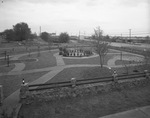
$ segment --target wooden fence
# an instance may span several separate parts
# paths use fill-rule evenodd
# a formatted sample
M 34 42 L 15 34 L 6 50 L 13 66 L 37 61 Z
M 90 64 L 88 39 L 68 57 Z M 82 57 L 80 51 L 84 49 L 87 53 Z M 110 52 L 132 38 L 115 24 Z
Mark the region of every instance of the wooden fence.
M 144 71 L 146 72 L 133 74 L 125 75 L 120 75 L 116 76 L 116 78 L 113 77 L 115 76 L 113 76 L 98 78 L 84 79 L 76 80 L 75 85 L 78 86 L 82 85 L 91 84 L 106 82 L 112 82 L 115 80 L 113 79 L 117 79 L 117 81 L 120 80 L 127 80 L 135 78 L 139 78 L 144 77 L 149 78 L 150 72 Z M 72 87 L 72 84 L 71 79 L 70 81 L 58 82 L 53 83 L 37 84 L 29 85 L 29 91 L 35 91 L 49 89 L 59 88 L 66 87 Z

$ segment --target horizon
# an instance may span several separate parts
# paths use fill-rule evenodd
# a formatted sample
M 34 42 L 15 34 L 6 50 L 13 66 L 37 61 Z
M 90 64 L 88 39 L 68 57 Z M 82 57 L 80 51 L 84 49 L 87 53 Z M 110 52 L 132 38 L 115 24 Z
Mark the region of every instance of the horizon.
M 66 32 L 70 35 L 74 35 L 78 36 L 79 32 L 87 36 L 94 34 L 94 28 L 100 26 L 103 31 L 104 31 L 104 35 L 117 36 L 129 36 L 129 29 L 131 29 L 132 36 L 150 36 L 150 17 L 149 13 L 150 9 L 150 0 L 110 0 L 81 0 L 83 1 L 75 0 L 42 0 L 44 1 L 36 0 L 0 0 L 0 12 L 1 16 L 0 23 L 1 24 L 0 29 L 0 33 L 7 29 L 12 29 L 14 24 L 15 25 L 18 23 L 23 22 L 27 23 L 33 34 L 35 32 L 39 35 L 41 26 L 41 32 L 47 31 L 46 32 L 59 34 L 62 32 Z

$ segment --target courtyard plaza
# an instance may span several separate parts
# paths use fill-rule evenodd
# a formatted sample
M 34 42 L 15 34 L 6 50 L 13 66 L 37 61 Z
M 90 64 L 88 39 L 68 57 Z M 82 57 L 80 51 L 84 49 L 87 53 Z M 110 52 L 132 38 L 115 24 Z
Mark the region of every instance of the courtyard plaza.
M 98 55 L 94 53 L 94 55 L 87 57 L 64 57 L 60 55 L 59 54 L 58 50 L 57 49 L 55 50 L 51 50 L 51 52 L 47 51 L 43 51 L 39 52 L 42 54 L 38 57 L 35 56 L 37 56 L 37 52 L 31 52 L 30 56 L 36 58 L 36 61 L 33 62 L 29 64 L 29 68 L 27 67 L 28 63 L 28 62 L 15 63 L 9 66 L 13 66 L 14 67 L 10 70 L 6 70 L 6 72 L 0 73 L 0 77 L 7 76 L 11 76 L 15 75 L 19 77 L 20 81 L 21 82 L 23 78 L 21 78 L 23 74 L 31 74 L 42 72 L 47 72 L 41 75 L 37 78 L 32 81 L 26 81 L 26 77 L 24 82 L 28 82 L 30 84 L 40 84 L 45 83 L 50 80 L 55 76 L 65 69 L 75 67 L 99 67 L 99 57 Z M 13 91 L 11 91 L 9 95 L 5 95 L 5 92 L 4 94 L 5 98 L 4 96 L 3 104 L 0 108 L 2 113 L 2 109 L 7 109 L 7 113 L 10 114 L 14 108 L 15 108 L 17 112 L 18 112 L 21 106 L 21 103 L 19 103 L 19 94 L 20 90 L 19 86 Z M 123 66 L 124 65 L 117 65 L 116 66 L 115 61 L 120 59 L 120 52 L 116 51 L 109 52 L 108 55 L 113 55 L 112 57 L 107 59 L 106 64 L 105 62 L 104 67 L 110 68 L 117 67 L 119 68 Z M 44 53 L 47 55 L 46 53 L 51 54 L 51 57 L 49 58 L 55 58 L 55 64 L 45 64 L 45 66 L 44 67 L 37 63 L 41 60 L 38 58 L 43 58 L 43 60 L 46 59 L 42 57 Z M 132 60 L 142 61 L 143 59 L 143 57 L 142 56 L 129 53 L 123 52 L 124 54 L 122 58 L 122 59 L 127 60 L 130 58 Z M 25 54 L 12 55 L 10 58 L 10 60 L 18 60 L 22 58 L 29 58 L 29 56 L 27 53 Z M 146 113 L 148 108 L 150 112 L 150 108 L 148 107 L 142 109 L 146 109 Z M 2 68 L 8 65 L 2 65 L 0 68 Z M 127 112 L 123 114 L 128 114 L 131 112 Z M 110 118 L 110 116 L 106 117 L 103 118 Z M 97 61 L 92 61 L 95 59 Z M 137 111 L 137 109 L 132 111 Z M 134 66 L 134 64 L 130 65 L 133 66 Z M 81 62 L 85 61 L 84 62 L 84 63 Z M 20 85 L 22 84 L 20 83 L 19 83 Z M 121 116 L 123 116 L 122 113 Z M 42 63 L 44 62 L 39 62 Z M 31 66 L 32 64 L 32 67 L 30 67 Z

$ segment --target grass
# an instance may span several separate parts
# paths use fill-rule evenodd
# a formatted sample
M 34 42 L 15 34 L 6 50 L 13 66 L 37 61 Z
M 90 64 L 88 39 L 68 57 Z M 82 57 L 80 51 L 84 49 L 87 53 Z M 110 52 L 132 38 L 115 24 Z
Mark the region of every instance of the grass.
M 131 62 L 127 60 L 116 60 L 115 63 L 115 65 L 119 65 L 130 64 L 138 64 L 138 62 L 132 61 Z
M 144 72 L 144 70 L 148 70 L 150 73 L 150 65 L 146 64 L 148 65 L 141 65 L 131 66 L 127 66 L 127 68 L 125 66 L 120 68 L 112 68 L 112 70 L 116 70 L 118 74 L 127 74 L 127 69 L 128 67 L 128 74 L 138 73 L 133 71 L 136 70 L 139 72 Z
M 16 66 L 14 64 L 10 64 L 8 68 L 6 64 L 6 66 L 0 66 L 0 73 L 5 73 L 10 71 Z
M 5 98 L 18 89 L 20 89 L 20 87 L 22 83 L 22 79 L 24 78 L 27 83 L 31 82 L 37 79 L 43 75 L 47 73 L 48 72 L 40 72 L 36 73 L 27 74 L 17 75 L 8 75 L 0 76 L 0 85 L 3 85 L 3 89 L 4 97 Z
M 24 116 L 24 118 L 34 118 L 32 117 L 41 118 L 48 118 L 46 117 L 55 118 L 96 118 L 124 111 L 133 109 L 139 107 L 150 105 L 150 86 L 148 85 L 143 87 L 143 86 L 135 88 L 129 89 L 125 89 L 121 91 L 115 91 L 107 93 L 98 93 L 98 94 L 94 96 L 89 95 L 89 96 L 73 98 L 65 98 L 65 99 L 39 103 L 36 102 L 29 105 L 23 105 L 19 113 L 19 118 L 22 118 L 20 117 Z
M 100 61 L 99 56 L 97 57 L 89 58 L 85 59 L 87 58 L 83 59 L 69 59 L 65 58 L 63 59 L 66 65 L 79 64 L 95 64 L 99 65 L 100 63 Z M 111 58 L 112 58 L 112 56 L 110 53 L 108 56 L 107 54 L 104 60 L 104 65 L 107 65 L 107 61 Z
M 47 82 L 48 83 L 52 82 L 56 82 L 69 81 L 71 78 L 82 79 L 94 78 L 99 77 L 110 76 L 111 74 L 111 73 L 108 68 L 105 68 L 105 66 L 102 70 L 100 67 L 71 67 L 73 68 L 69 68 L 65 69 L 59 73 L 57 75 Z
M 40 53 L 40 56 L 37 55 L 39 54 L 32 54 L 29 56 L 27 55 L 20 58 L 19 57 L 20 60 L 25 59 L 37 58 L 38 60 L 39 61 L 33 62 L 25 62 L 25 66 L 26 65 L 24 69 L 25 70 L 38 69 L 43 68 L 56 66 L 56 60 L 54 56 L 53 55 L 54 52 L 44 52 Z
M 67 68 L 62 71 L 55 76 L 50 80 L 46 83 L 55 82 L 70 81 L 71 78 L 82 79 L 98 78 L 110 76 L 112 76 L 113 72 L 113 70 L 116 70 L 118 74 L 118 75 L 127 74 L 126 72 L 126 68 L 125 67 L 117 68 L 112 68 L 110 71 L 109 69 L 105 67 L 102 69 L 99 67 L 73 67 L 71 68 Z M 146 65 L 148 66 L 142 65 L 138 65 L 140 66 L 136 66 L 134 67 L 132 66 L 128 67 L 128 74 L 132 74 L 135 73 L 134 70 L 138 70 L 138 72 L 144 72 L 144 70 L 149 70 L 150 72 L 150 66 Z
M 5 47 L 1 48 L 0 46 L 0 57 L 4 57 L 4 53 L 3 55 L 4 51 L 7 51 L 7 55 L 10 54 L 8 55 L 12 55 L 19 54 L 28 53 L 28 49 L 30 49 L 31 52 L 37 52 L 38 51 L 38 47 L 36 46 L 28 46 L 30 47 L 26 49 L 26 46 L 18 46 L 12 47 L 14 46 L 11 47 L 7 46 L 9 47 Z M 40 49 L 41 51 L 45 50 L 49 50 L 49 47 L 47 46 L 41 46 Z M 57 49 L 57 46 L 52 46 L 51 49 Z

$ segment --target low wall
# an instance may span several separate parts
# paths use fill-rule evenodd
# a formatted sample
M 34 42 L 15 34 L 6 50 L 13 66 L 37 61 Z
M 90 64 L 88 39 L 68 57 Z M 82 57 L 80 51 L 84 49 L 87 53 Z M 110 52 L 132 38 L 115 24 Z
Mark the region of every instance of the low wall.
M 129 89 L 142 86 L 150 85 L 150 79 L 141 78 L 139 79 L 121 80 L 120 80 L 117 82 L 101 83 L 78 86 L 69 88 L 68 87 L 52 89 L 48 90 L 44 90 L 38 91 L 27 92 L 27 94 L 25 98 L 20 100 L 22 101 L 20 102 L 28 104 L 33 102 L 36 101 L 48 101 L 55 100 L 68 97 L 80 97 L 88 95 L 94 95 L 107 92 L 116 91 L 120 91 L 125 89 Z

